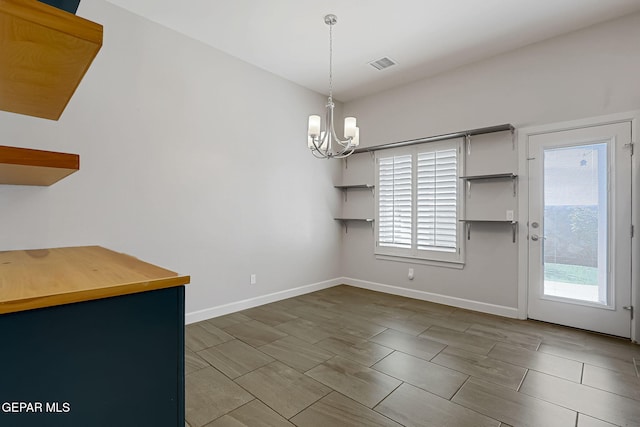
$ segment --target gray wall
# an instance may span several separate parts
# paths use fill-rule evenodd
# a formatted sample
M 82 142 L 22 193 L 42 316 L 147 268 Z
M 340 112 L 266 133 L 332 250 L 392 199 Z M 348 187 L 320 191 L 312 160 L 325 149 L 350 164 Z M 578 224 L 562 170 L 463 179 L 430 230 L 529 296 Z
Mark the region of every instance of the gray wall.
M 629 16 L 536 44 L 437 76 L 344 104 L 345 114 L 357 116 L 363 147 L 506 123 L 519 127 L 589 117 L 640 109 L 640 48 L 640 13 Z M 457 304 L 469 300 L 482 303 L 475 308 L 504 313 L 504 308 L 517 308 L 517 248 L 502 231 L 486 229 L 472 234 L 472 239 L 466 243 L 466 267 L 462 270 L 377 260 L 374 255 L 374 235 L 369 227 L 351 228 L 343 238 L 342 272 L 347 277 L 361 281 L 393 286 L 392 291 L 418 296 L 439 297 Z M 368 153 L 349 159 L 343 173 L 346 184 L 364 180 L 373 183 L 373 163 Z M 373 198 L 352 201 L 352 205 L 344 208 L 372 214 Z M 409 266 L 415 269 L 415 279 L 409 282 L 407 275 Z

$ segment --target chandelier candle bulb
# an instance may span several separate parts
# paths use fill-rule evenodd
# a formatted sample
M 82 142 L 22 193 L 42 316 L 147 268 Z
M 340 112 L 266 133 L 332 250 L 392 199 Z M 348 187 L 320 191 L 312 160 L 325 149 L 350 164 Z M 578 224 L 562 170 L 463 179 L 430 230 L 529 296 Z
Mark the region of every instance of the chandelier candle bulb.
M 359 145 L 359 127 L 356 127 L 356 132 L 354 138 L 352 142 L 352 144 L 354 147 L 358 147 Z
M 314 137 L 319 135 L 320 133 L 321 119 L 319 115 L 310 115 L 309 118 L 308 135 Z
M 356 136 L 356 118 L 354 117 L 346 117 L 344 121 L 344 136 L 345 138 L 354 137 Z

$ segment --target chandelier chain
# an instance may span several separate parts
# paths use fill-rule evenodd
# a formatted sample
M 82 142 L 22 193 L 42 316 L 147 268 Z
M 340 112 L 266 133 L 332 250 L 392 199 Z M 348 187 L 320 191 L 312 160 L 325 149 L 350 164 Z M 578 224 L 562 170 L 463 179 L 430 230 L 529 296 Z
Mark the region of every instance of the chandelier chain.
M 329 60 L 329 98 L 332 102 L 332 57 L 333 53 L 332 40 L 332 34 L 333 24 L 329 25 L 330 34 L 329 51 L 330 55 Z

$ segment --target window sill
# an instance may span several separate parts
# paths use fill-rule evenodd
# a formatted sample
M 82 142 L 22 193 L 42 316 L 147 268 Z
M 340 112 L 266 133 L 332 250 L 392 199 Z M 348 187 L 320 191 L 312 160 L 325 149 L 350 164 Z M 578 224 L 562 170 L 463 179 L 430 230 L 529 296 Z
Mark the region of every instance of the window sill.
M 416 258 L 404 256 L 391 255 L 375 254 L 376 260 L 379 260 L 397 262 L 425 265 L 431 266 L 448 268 L 461 270 L 464 269 L 464 261 L 447 261 L 431 260 L 420 258 Z

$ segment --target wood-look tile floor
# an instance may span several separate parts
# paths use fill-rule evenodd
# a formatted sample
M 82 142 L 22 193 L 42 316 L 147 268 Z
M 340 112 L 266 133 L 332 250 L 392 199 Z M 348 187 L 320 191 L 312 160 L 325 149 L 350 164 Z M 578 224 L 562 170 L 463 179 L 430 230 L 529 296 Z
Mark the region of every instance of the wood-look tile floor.
M 531 426 L 552 427 L 640 426 L 640 380 L 633 360 L 640 360 L 640 346 L 624 340 L 534 321 L 521 321 L 345 286 L 332 288 L 186 326 L 185 372 L 186 376 L 186 426 L 294 426 Z

